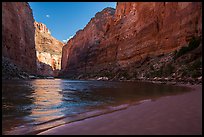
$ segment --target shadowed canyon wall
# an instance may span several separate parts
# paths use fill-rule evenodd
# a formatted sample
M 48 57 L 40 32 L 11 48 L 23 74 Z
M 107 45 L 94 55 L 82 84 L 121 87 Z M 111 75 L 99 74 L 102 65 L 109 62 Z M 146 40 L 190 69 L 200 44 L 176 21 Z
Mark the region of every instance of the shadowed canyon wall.
M 37 69 L 36 64 L 36 57 L 35 44 L 34 37 L 35 39 L 35 34 L 34 21 L 32 11 L 28 3 L 24 2 L 2 2 L 2 58 L 11 61 L 9 62 L 15 65 L 23 71 L 27 72 L 28 73 L 35 74 Z M 13 68 L 6 68 L 9 66 L 3 66 L 3 60 L 2 65 L 2 66 L 7 73 L 9 71 Z
M 90 20 L 90 21 L 83 30 L 79 30 L 74 37 L 69 40 L 67 44 L 63 47 L 62 52 L 63 50 L 62 57 L 62 70 L 63 74 L 77 74 L 78 72 L 82 72 L 91 71 L 96 68 L 90 69 L 88 68 L 91 67 L 95 67 L 99 65 L 98 57 L 100 56 L 102 51 L 101 42 L 102 41 L 106 39 L 106 35 L 109 29 L 113 19 L 115 11 L 115 9 L 111 8 L 105 8 L 103 11 L 96 13 L 95 17 Z M 85 70 L 88 69 L 90 70 Z
M 50 32 L 48 28 L 42 23 L 35 22 L 34 24 L 35 26 L 35 42 L 36 46 L 37 62 L 37 73 L 38 75 L 47 76 L 57 76 L 59 71 L 61 68 L 61 58 L 63 43 L 52 37 Z
M 186 45 L 192 37 L 196 37 L 201 36 L 202 26 L 202 2 L 123 2 L 118 2 L 115 10 L 111 8 L 107 8 L 95 15 L 83 30 L 78 31 L 74 37 L 68 41 L 68 43 L 63 47 L 62 56 L 62 67 L 61 76 L 69 77 L 78 76 L 81 74 L 86 74 L 97 73 L 101 71 L 107 70 L 111 72 L 115 72 L 119 70 L 128 68 L 140 62 L 147 57 L 157 56 L 177 50 Z

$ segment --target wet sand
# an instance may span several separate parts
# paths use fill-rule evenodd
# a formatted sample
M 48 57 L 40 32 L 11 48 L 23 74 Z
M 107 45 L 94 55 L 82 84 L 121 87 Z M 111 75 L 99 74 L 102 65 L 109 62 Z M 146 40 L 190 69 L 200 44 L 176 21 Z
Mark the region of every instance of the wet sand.
M 148 101 L 138 105 L 131 106 L 126 109 L 117 111 L 99 116 L 90 118 L 84 120 L 71 123 L 56 127 L 40 133 L 37 135 L 201 135 L 202 133 L 202 85 L 184 85 L 191 87 L 193 91 L 182 94 L 173 96 L 162 97 L 154 101 Z

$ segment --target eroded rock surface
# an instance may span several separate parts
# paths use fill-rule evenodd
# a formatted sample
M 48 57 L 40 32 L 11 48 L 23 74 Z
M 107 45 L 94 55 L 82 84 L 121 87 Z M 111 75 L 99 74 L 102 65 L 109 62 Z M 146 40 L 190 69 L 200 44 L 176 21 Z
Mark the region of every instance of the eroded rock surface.
M 9 63 L 3 63 L 4 62 L 9 62 L 7 61 L 8 59 L 11 64 L 14 64 L 10 66 L 16 66 L 14 67 L 5 68 L 9 66 L 9 65 L 4 66 L 4 70 L 10 70 L 13 68 L 11 77 L 18 77 L 18 75 L 14 71 L 18 69 L 24 71 L 30 74 L 35 74 L 37 69 L 36 60 L 35 43 L 34 39 L 35 35 L 34 21 L 32 11 L 28 3 L 24 2 L 2 2 L 2 59 L 5 61 L 2 61 L 2 65 L 7 64 Z M 7 71 L 7 76 L 10 76 L 9 75 Z
M 81 75 L 94 75 L 100 74 L 100 72 L 116 73 L 121 70 L 132 68 L 139 63 L 143 62 L 145 58 L 163 55 L 179 49 L 187 44 L 194 37 L 202 37 L 202 7 L 201 2 L 124 2 L 118 2 L 115 10 L 111 8 L 107 8 L 95 15 L 83 30 L 78 31 L 74 37 L 63 47 L 62 64 L 62 69 L 61 76 L 70 77 L 75 77 Z
M 61 58 L 63 43 L 51 36 L 51 33 L 47 27 L 42 23 L 35 22 L 35 40 L 36 46 L 37 64 L 37 73 L 38 75 L 47 76 L 57 76 L 58 74 L 58 72 L 61 68 Z

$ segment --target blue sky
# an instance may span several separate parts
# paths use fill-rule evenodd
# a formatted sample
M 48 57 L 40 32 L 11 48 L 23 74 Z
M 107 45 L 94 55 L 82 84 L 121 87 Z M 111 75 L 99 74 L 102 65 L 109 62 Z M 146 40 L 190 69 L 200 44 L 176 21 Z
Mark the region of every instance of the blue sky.
M 51 32 L 52 36 L 61 41 L 65 40 L 72 36 L 74 36 L 76 32 L 80 29 L 82 29 L 85 27 L 92 17 L 94 17 L 96 13 L 101 11 L 105 8 L 107 7 L 111 7 L 115 8 L 116 6 L 116 2 L 29 2 L 30 5 L 33 12 L 34 19 L 38 22 L 44 23 L 48 28 Z

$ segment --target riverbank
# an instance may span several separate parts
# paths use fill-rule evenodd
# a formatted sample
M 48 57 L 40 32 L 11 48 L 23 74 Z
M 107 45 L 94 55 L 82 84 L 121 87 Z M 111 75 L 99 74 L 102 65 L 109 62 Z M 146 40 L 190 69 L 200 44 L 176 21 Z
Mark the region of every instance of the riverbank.
M 178 135 L 176 134 L 185 135 L 202 135 L 202 85 L 190 85 L 185 84 L 179 86 L 186 86 L 192 88 L 192 92 L 187 92 L 187 93 L 174 96 L 163 97 L 155 101 L 148 101 L 138 105 L 131 106 L 126 109 L 95 117 L 89 118 L 84 120 L 71 123 L 56 127 L 40 133 L 38 135 L 73 135 L 85 134 L 89 135 L 94 134 L 112 134 L 117 135 L 124 134 L 129 135 L 133 134 L 137 135 L 142 134 L 150 135 L 157 134 L 157 135 L 161 134 Z

